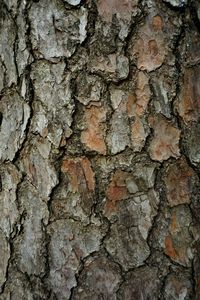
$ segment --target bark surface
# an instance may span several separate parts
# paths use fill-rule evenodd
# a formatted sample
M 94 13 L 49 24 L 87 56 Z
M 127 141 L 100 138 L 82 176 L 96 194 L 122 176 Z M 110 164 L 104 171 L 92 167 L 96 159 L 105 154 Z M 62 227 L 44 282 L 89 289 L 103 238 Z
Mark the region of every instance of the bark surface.
M 174 300 L 200 299 L 200 112 L 200 5 L 198 0 L 49 0 L 0 0 L 0 300 L 32 300 L 36 299 L 65 300 Z

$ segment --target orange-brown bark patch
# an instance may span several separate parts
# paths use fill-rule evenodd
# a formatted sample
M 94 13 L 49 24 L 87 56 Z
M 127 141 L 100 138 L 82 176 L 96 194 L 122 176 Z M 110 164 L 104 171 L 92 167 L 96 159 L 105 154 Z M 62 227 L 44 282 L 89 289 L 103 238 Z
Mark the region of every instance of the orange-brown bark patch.
M 152 39 L 154 40 L 149 40 L 148 45 L 151 56 L 156 56 L 157 55 L 159 50 L 158 51 L 158 46 L 156 40 Z
M 151 158 L 154 160 L 161 161 L 166 160 L 170 157 L 173 157 L 178 158 L 180 155 L 179 144 L 180 134 L 180 130 L 173 126 L 173 124 L 165 118 L 163 117 L 154 117 L 152 123 L 152 118 L 148 119 L 153 126 L 154 130 L 154 136 L 150 144 L 149 150 Z
M 178 110 L 180 115 L 183 119 L 185 123 L 187 123 L 191 121 L 195 121 L 199 118 L 200 110 L 200 67 L 198 66 L 190 68 L 186 68 L 184 72 L 184 77 L 181 91 L 178 102 Z
M 136 106 L 135 115 L 139 116 L 143 115 L 146 110 L 148 104 L 150 99 L 150 95 L 149 80 L 147 76 L 144 72 L 139 72 L 137 78 L 136 99 L 137 97 Z
M 172 215 L 172 219 L 171 223 L 170 228 L 171 233 L 175 233 L 177 229 L 177 217 L 175 211 Z
M 113 176 L 111 182 L 108 187 L 106 194 L 107 198 L 106 209 L 111 210 L 113 210 L 116 206 L 118 201 L 122 200 L 127 199 L 127 198 L 129 194 L 126 185 L 126 179 L 128 178 L 129 174 L 120 170 L 117 170 Z
M 82 158 L 72 158 L 64 160 L 62 166 L 61 170 L 68 175 L 69 179 L 70 185 L 72 192 L 81 192 L 94 191 L 95 187 L 95 179 L 93 171 L 91 167 L 91 165 L 88 159 L 84 157 L 80 157 Z
M 163 22 L 161 16 L 157 15 L 153 17 L 152 20 L 152 24 L 154 31 L 161 31 L 163 27 Z
M 136 100 L 136 95 L 132 94 L 131 93 L 128 97 L 127 102 L 127 111 L 128 115 L 130 118 L 134 116 L 135 116 L 135 110 L 136 104 L 137 98 Z
M 177 253 L 174 247 L 172 239 L 170 236 L 167 236 L 165 239 L 165 251 L 168 256 L 173 259 L 176 259 L 177 257 Z
M 81 139 L 82 143 L 86 145 L 89 149 L 96 151 L 102 154 L 106 154 L 106 145 L 104 139 L 105 129 L 105 125 L 103 124 L 105 121 L 106 115 L 106 111 L 105 107 L 101 107 L 91 106 L 91 107 L 86 109 L 85 112 L 85 120 L 86 126 L 87 128 L 83 131 L 81 135 Z
M 141 27 L 141 31 L 139 34 L 139 38 L 133 47 L 133 51 L 132 53 L 136 58 L 137 56 L 137 67 L 141 70 L 145 70 L 150 71 L 154 70 L 160 66 L 161 66 L 164 60 L 165 56 L 167 52 L 167 48 L 164 41 L 162 34 L 158 36 L 154 34 L 150 30 L 149 23 L 147 23 L 142 29 Z
M 91 167 L 91 165 L 88 159 L 87 158 L 83 158 L 82 163 L 82 167 L 84 172 L 84 176 L 85 176 L 87 182 L 87 186 L 90 191 L 94 191 L 95 187 L 95 180 L 93 171 Z
M 98 12 L 105 21 L 110 22 L 112 21 L 112 18 L 114 14 L 120 14 L 124 16 L 124 18 L 130 18 L 132 6 L 132 0 L 98 0 L 97 3 Z
M 164 180 L 165 182 L 167 193 L 167 197 L 170 207 L 175 206 L 180 204 L 189 203 L 190 203 L 191 199 L 191 185 L 195 175 L 192 169 L 191 168 L 184 159 L 180 159 L 175 163 L 171 164 L 168 168 L 166 172 L 166 176 Z
M 169 37 L 169 31 L 175 29 L 173 22 L 169 21 L 169 18 L 165 18 L 165 16 L 159 8 L 155 2 L 152 5 L 152 9 L 150 9 L 149 13 L 146 17 L 143 24 L 140 27 L 138 32 L 137 37 L 134 38 L 130 48 L 130 56 L 135 60 L 137 60 L 137 65 L 138 69 L 142 70 L 146 70 L 148 72 L 155 70 L 163 64 L 166 56 L 168 54 L 171 37 Z

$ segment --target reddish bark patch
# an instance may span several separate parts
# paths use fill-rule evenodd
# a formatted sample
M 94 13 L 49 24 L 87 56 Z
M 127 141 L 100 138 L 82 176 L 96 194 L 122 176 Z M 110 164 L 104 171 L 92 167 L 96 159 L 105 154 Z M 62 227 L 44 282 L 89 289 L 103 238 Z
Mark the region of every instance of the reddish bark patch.
M 117 14 L 123 15 L 124 18 L 130 18 L 132 7 L 132 0 L 98 0 L 97 2 L 97 6 L 99 14 L 105 21 L 110 22 L 112 21 L 112 17 L 113 15 L 119 13 Z
M 172 238 L 169 236 L 168 235 L 165 239 L 165 251 L 168 256 L 173 259 L 176 259 L 177 257 L 178 256 L 173 244 Z
M 151 158 L 154 160 L 161 161 L 166 160 L 170 157 L 173 157 L 178 158 L 180 155 L 179 144 L 180 134 L 180 130 L 173 126 L 173 124 L 165 118 L 159 116 L 159 117 L 148 118 L 150 123 L 154 129 L 154 136 L 150 144 L 149 150 Z
M 170 227 L 170 231 L 173 233 L 175 233 L 178 227 L 177 224 L 177 220 L 176 213 L 173 213 L 172 215 L 172 219 Z
M 191 199 L 191 194 L 192 182 L 195 176 L 195 175 L 191 167 L 189 167 L 187 163 L 184 159 L 181 159 L 177 161 L 177 162 L 170 165 L 167 170 L 165 179 L 164 179 L 166 187 L 167 193 L 167 198 L 170 206 L 172 207 L 177 205 L 186 203 L 190 203 Z
M 136 95 L 132 94 L 131 93 L 128 97 L 127 104 L 127 112 L 129 117 L 131 117 L 135 116 L 135 109 L 137 98 L 136 100 Z
M 190 260 L 193 256 L 191 249 L 192 238 L 189 231 L 189 228 L 191 221 L 190 211 L 187 207 L 183 206 L 178 206 L 178 207 L 171 209 L 171 215 L 168 230 L 165 236 L 165 241 L 164 239 L 165 247 L 165 253 L 173 260 L 180 264 L 185 266 L 189 266 L 190 264 Z
M 131 94 L 128 96 L 127 103 L 127 112 L 129 117 L 137 116 L 141 116 L 144 114 L 150 99 L 150 95 L 149 80 L 148 76 L 143 72 L 141 70 L 137 75 L 137 84 L 135 94 Z
M 150 95 L 149 80 L 148 76 L 143 72 L 139 72 L 137 78 L 136 99 L 137 98 L 135 113 L 135 115 L 140 116 L 144 114 L 150 99 Z
M 130 94 L 128 97 L 126 107 L 129 118 L 135 117 L 134 118 L 134 120 L 131 120 L 131 142 L 133 147 L 135 151 L 140 151 L 144 145 L 147 134 L 146 129 L 144 126 L 143 119 L 146 110 L 150 99 L 149 77 L 144 73 L 145 72 L 139 71 L 137 77 L 137 84 L 135 94 Z
M 95 179 L 94 174 L 89 161 L 87 158 L 82 157 L 80 158 L 73 158 L 64 160 L 62 166 L 61 170 L 68 175 L 69 179 L 70 185 L 72 192 L 81 192 L 94 191 L 95 187 Z
M 193 66 L 195 67 L 185 69 L 183 82 L 181 92 L 179 97 L 178 106 L 178 110 L 180 115 L 183 119 L 185 123 L 187 123 L 191 121 L 195 121 L 199 118 L 200 110 L 200 68 L 198 65 L 197 67 Z
M 171 259 L 180 263 L 181 264 L 185 265 L 188 263 L 186 263 L 188 259 L 187 254 L 187 248 L 175 245 L 175 243 L 173 237 L 169 236 L 168 235 L 165 239 L 165 252 Z
M 131 55 L 137 59 L 137 66 L 140 70 L 144 70 L 151 71 L 156 69 L 161 66 L 164 60 L 168 50 L 167 44 L 165 40 L 165 36 L 163 33 L 163 23 L 161 17 L 157 15 L 153 15 L 146 18 L 145 24 L 140 28 L 138 35 L 138 39 L 133 44 Z
M 91 106 L 91 107 L 86 109 L 85 112 L 85 120 L 86 126 L 87 128 L 83 131 L 81 135 L 81 139 L 82 143 L 86 145 L 89 149 L 93 150 L 105 155 L 106 153 L 106 145 L 104 139 L 105 129 L 106 129 L 103 123 L 105 122 L 106 118 L 106 111 L 105 107 L 101 107 Z
M 158 49 L 157 42 L 154 40 L 150 40 L 148 43 L 148 45 L 151 56 L 156 56 L 158 53 Z
M 107 198 L 106 209 L 111 210 L 115 209 L 118 201 L 123 200 L 127 198 L 129 194 L 126 185 L 126 179 L 128 178 L 129 174 L 120 170 L 117 170 L 113 176 L 106 193 Z
M 154 31 L 161 31 L 163 27 L 163 21 L 160 15 L 157 15 L 153 17 L 152 20 L 152 24 Z

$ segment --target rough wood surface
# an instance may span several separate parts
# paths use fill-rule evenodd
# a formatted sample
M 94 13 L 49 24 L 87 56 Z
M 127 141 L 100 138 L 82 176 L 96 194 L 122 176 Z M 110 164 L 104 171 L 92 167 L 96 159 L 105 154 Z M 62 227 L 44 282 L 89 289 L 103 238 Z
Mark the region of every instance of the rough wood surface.
M 198 0 L 7 0 L 0 0 L 0 300 L 32 300 L 36 299 L 67 300 L 200 300 L 200 57 L 200 5 Z

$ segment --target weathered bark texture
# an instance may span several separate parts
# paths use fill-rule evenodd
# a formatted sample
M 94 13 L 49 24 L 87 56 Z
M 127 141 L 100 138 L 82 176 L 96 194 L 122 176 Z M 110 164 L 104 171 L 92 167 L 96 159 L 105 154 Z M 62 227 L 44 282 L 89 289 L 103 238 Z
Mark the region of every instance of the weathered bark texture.
M 0 300 L 56 299 L 61 300 L 153 300 L 159 299 L 174 300 L 200 299 L 200 186 L 199 182 L 200 168 L 200 2 L 195 0 L 5 0 L 0 0 L 0 210 Z

